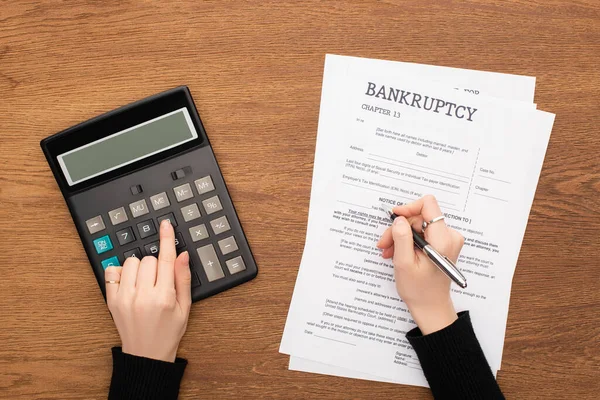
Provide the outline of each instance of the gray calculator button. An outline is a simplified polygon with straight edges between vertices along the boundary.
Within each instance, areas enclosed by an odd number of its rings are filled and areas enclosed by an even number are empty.
[[[90,234],[94,234],[95,233],[105,229],[105,225],[101,216],[99,215],[90,219],[86,220],[86,224],[89,232]]]
[[[192,271],[191,277],[192,277],[191,285],[193,288],[196,287],[201,286],[201,283],[199,279],[198,275],[196,271]]]
[[[209,237],[209,235],[205,225],[201,224],[196,226],[189,228],[189,232],[193,242],[197,242],[198,241]]]
[[[111,222],[113,226],[128,221],[128,218],[125,210],[123,206],[119,208],[114,210],[112,210],[108,212]]]
[[[207,214],[211,214],[221,210],[223,209],[220,200],[218,196],[214,196],[212,197],[202,201],[203,206],[207,213]]]
[[[149,212],[145,199],[143,199],[129,204],[129,207],[131,211],[133,217],[136,218],[143,215],[148,214]]]
[[[246,269],[246,267],[244,262],[241,256],[239,256],[232,259],[226,261],[226,264],[231,275],[242,271]]]
[[[193,195],[191,187],[189,183],[186,183],[186,184],[173,188],[177,201],[177,202],[181,202],[193,197]]]
[[[123,229],[116,232],[116,234],[119,244],[122,246],[135,241],[135,238],[132,227],[127,227]]]
[[[216,254],[215,250],[212,244],[198,248],[197,252],[209,282],[223,278],[225,276],[219,261]]]
[[[208,176],[204,177],[194,181],[195,187],[196,185],[197,190],[200,195],[211,191],[215,189],[214,185],[212,181],[211,176]]]
[[[188,222],[195,219],[200,218],[201,214],[196,203],[193,203],[193,204],[183,207],[180,210],[185,221],[186,222]]]
[[[215,235],[217,235],[223,232],[227,231],[231,229],[226,216],[223,216],[209,222]]]
[[[155,211],[170,206],[170,203],[168,198],[166,192],[161,192],[163,193],[160,193],[150,197],[150,201]]]
[[[222,240],[218,241],[218,244],[222,254],[226,255],[237,250],[238,250],[238,246],[233,236],[228,237]]]
[[[152,256],[157,256],[160,250],[160,243],[158,242],[153,242],[144,246],[144,248],[146,252],[147,255]]]

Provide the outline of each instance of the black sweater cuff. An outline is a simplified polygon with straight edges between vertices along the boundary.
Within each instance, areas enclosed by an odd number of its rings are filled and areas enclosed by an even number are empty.
[[[123,353],[121,347],[113,347],[112,351],[113,361],[113,371],[108,400],[125,400],[142,399],[146,400],[159,399],[163,400],[177,399],[181,380],[187,363],[185,359],[177,358],[173,363],[141,357]]]
[[[458,313],[458,318],[454,323],[439,331],[423,336],[418,327],[409,331],[406,336],[416,352],[435,399],[483,399],[487,400],[504,399],[474,332],[468,311]]]

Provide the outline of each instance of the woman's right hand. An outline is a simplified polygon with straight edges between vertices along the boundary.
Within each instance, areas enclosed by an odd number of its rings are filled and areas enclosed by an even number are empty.
[[[424,253],[414,248],[411,226],[420,233],[423,221],[429,221],[443,214],[434,196],[428,195],[412,203],[394,208],[394,213],[399,216],[394,220],[393,225],[384,232],[377,246],[382,249],[384,258],[393,258],[396,285],[399,295],[406,304],[418,326],[425,335],[442,329],[451,324],[458,318],[450,296],[450,279],[432,263]],[[464,242],[463,236],[453,229],[449,227],[442,220],[429,225],[426,229],[424,234],[425,238],[434,248],[454,262],[456,262]]]
[[[167,219],[160,224],[160,248],[158,259],[149,255],[140,260],[127,257],[123,267],[108,267],[105,272],[105,279],[116,283],[106,283],[107,303],[122,341],[122,353],[174,363],[180,341],[186,329],[191,305],[191,274],[189,266],[189,255],[186,251],[177,256],[175,244],[175,232]]]

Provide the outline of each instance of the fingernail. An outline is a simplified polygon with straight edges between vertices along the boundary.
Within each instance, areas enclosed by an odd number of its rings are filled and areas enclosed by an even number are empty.
[[[185,252],[181,253],[183,256],[183,262],[189,264],[189,255],[188,251],[183,251]]]
[[[393,222],[394,225],[400,225],[404,223],[403,218],[403,217],[398,216],[400,217],[396,217]]]
[[[165,220],[161,221],[161,228],[165,228],[167,227],[171,224],[169,219],[163,219]]]

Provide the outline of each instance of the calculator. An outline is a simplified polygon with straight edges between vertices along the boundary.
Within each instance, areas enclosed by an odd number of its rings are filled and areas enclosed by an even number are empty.
[[[41,141],[41,147],[66,202],[102,293],[106,299],[104,271],[108,266],[121,266],[127,257],[158,256],[159,248],[158,230],[162,220],[168,219],[175,229],[177,254],[188,250],[192,277],[192,300],[197,301],[253,279],[257,274],[257,267],[211,146],[188,88],[183,86],[125,106],[65,130]]]

